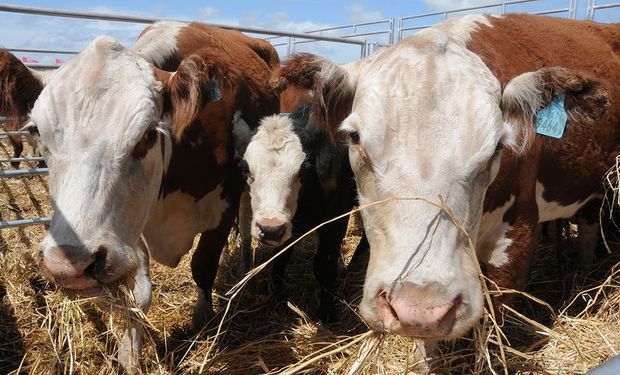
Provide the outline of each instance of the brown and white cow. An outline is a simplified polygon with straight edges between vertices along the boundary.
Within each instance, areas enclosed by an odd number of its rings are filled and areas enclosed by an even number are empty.
[[[358,186],[360,205],[388,198],[422,198],[439,204],[441,200],[464,226],[475,244],[477,258],[468,250],[467,241],[446,212],[421,200],[394,200],[363,210],[364,225],[372,249],[359,313],[376,330],[431,339],[449,339],[464,335],[482,316],[483,296],[475,259],[479,259],[489,278],[500,287],[521,288],[525,284],[537,223],[570,216],[601,191],[601,179],[620,150],[620,26],[527,15],[497,17],[472,15],[443,22],[357,63],[340,66],[325,60],[300,57],[316,73],[315,116],[333,135],[345,134],[350,144],[349,155]],[[561,103],[559,113],[567,112],[568,122],[560,139],[535,134],[535,123],[549,103]]]
[[[124,281],[132,289],[138,303],[145,311],[149,307],[151,290],[148,271],[148,254],[161,263],[174,267],[191,248],[195,234],[202,233],[191,263],[193,276],[198,286],[198,297],[192,323],[198,328],[208,319],[212,310],[211,293],[220,255],[238,210],[239,198],[244,183],[234,163],[231,124],[235,111],[243,111],[246,122],[254,127],[263,116],[277,112],[278,98],[269,86],[270,69],[278,63],[277,53],[267,42],[248,37],[236,31],[229,31],[196,23],[188,24],[161,22],[147,27],[130,50],[111,37],[98,37],[77,56],[41,81],[27,71],[12,55],[4,51],[0,59],[14,69],[0,70],[4,86],[2,92],[7,94],[10,85],[21,85],[20,95],[4,95],[2,105],[16,107],[26,100],[22,111],[30,109],[30,125],[39,129],[42,151],[49,166],[49,193],[54,210],[51,226],[40,247],[41,263],[47,274],[60,286],[96,293],[100,286]],[[128,369],[139,353],[141,335],[138,327],[129,326],[121,346],[120,360]]]
[[[36,93],[41,91],[40,84],[36,83],[31,86],[28,79],[24,80],[17,78],[14,80],[3,84],[3,97],[0,97],[0,115],[5,117],[5,121],[3,127],[5,131],[17,131],[22,130],[27,122],[27,116],[23,115],[27,113],[36,99]],[[49,72],[29,68],[24,65],[17,58],[2,58],[0,61],[0,71],[7,72],[7,75],[14,76],[33,76],[37,77],[38,81],[44,81]],[[9,135],[8,138],[14,152],[12,157],[17,158],[21,156],[23,151],[23,141],[21,135]],[[35,156],[38,145],[38,135],[33,132],[25,137],[30,146],[30,148],[28,156]],[[20,163],[18,162],[11,162],[13,168],[18,168]],[[12,101],[10,98],[16,98]]]

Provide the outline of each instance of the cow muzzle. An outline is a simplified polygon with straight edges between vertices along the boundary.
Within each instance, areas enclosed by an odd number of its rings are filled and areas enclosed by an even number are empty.
[[[100,247],[94,252],[90,252],[83,248],[75,246],[66,245],[62,246],[55,246],[40,250],[41,260],[41,265],[45,273],[57,284],[62,287],[69,289],[85,289],[95,287],[99,282],[98,280],[105,271],[106,265],[107,249],[104,247]]]
[[[287,235],[289,224],[276,219],[266,219],[256,223],[258,230],[258,240],[264,245],[275,247],[280,245],[289,238]]]
[[[376,321],[372,325],[379,330],[404,336],[431,339],[445,339],[450,337],[456,320],[458,311],[462,304],[462,299],[460,295],[450,298],[446,298],[446,294],[442,287],[434,284],[422,286],[403,281],[390,290],[379,293],[375,300]]]

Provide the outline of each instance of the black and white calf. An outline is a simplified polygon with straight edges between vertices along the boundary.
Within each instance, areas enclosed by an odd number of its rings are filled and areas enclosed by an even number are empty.
[[[319,130],[310,118],[310,106],[305,104],[292,113],[264,117],[256,131],[251,131],[239,113],[234,119],[233,134],[237,154],[248,185],[252,215],[249,227],[245,224],[245,229],[263,244],[281,249],[313,227],[319,224],[351,210],[356,203],[356,189],[348,158],[347,146],[335,143]],[[333,321],[336,317],[333,294],[341,245],[347,229],[347,219],[341,219],[319,229],[319,243],[314,262],[314,273],[321,287],[319,314],[322,321]],[[288,251],[277,259],[272,270],[272,277],[276,287],[282,287],[285,266],[292,252]],[[248,268],[249,256],[247,246],[242,252],[244,266]],[[364,237],[360,243],[360,251],[366,242]],[[241,231],[245,231],[242,222]]]

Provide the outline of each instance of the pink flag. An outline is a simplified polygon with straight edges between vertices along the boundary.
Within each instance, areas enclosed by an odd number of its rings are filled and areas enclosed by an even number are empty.
[[[35,59],[30,57],[23,56],[20,58],[22,62],[27,63],[39,63],[39,61]]]
[[[55,58],[55,63],[58,64],[59,64],[59,65],[64,63],[64,61],[59,58]]]

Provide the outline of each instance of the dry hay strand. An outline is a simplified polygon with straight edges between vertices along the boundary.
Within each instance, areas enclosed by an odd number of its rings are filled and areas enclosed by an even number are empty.
[[[251,284],[239,289],[236,273],[238,240],[233,233],[222,259],[214,290],[217,315],[209,326],[196,334],[188,330],[195,293],[189,263],[191,252],[175,270],[152,263],[153,303],[146,317],[133,307],[112,311],[110,306],[123,305],[130,296],[121,292],[109,293],[96,308],[93,299],[68,294],[43,280],[38,273],[36,247],[46,231],[41,225],[0,231],[0,234],[0,304],[0,373],[63,373],[106,374],[116,371],[116,354],[123,329],[123,314],[145,326],[145,341],[139,373],[159,374],[198,373],[255,374],[269,373],[336,374],[408,374],[428,372],[443,373],[581,373],[617,353],[620,342],[617,327],[620,319],[619,266],[592,276],[577,276],[573,269],[557,282],[548,281],[553,272],[544,267],[557,268],[553,255],[544,247],[532,272],[536,289],[544,291],[535,295],[520,294],[525,302],[508,311],[504,326],[497,326],[492,313],[488,312],[471,335],[463,339],[426,348],[413,339],[370,333],[355,311],[362,294],[364,270],[345,270],[359,239],[359,232],[349,232],[345,241],[339,272],[339,322],[327,325],[316,323],[318,287],[311,270],[316,241],[310,234],[296,245],[287,269],[287,284],[282,294],[276,296],[263,286],[268,285],[267,265],[254,272]],[[3,219],[49,215],[50,210],[45,191],[45,177],[0,181],[0,213]],[[271,250],[258,249],[258,261],[272,258]],[[541,302],[550,296],[565,302],[550,307]],[[450,217],[452,212],[440,202],[432,204]],[[487,300],[496,292],[485,289]],[[521,336],[527,336],[526,344],[517,341]],[[554,319],[550,310],[559,312]]]

